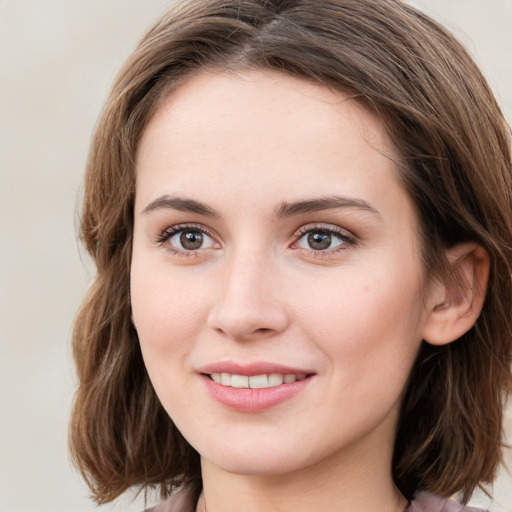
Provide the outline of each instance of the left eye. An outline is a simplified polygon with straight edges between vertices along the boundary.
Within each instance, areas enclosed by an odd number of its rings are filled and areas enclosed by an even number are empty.
[[[193,229],[190,228],[177,231],[168,239],[168,243],[175,249],[183,251],[193,251],[212,247],[214,244],[214,240],[204,232],[198,229]]]
[[[317,251],[322,251],[335,248],[347,243],[346,237],[342,235],[326,229],[316,229],[314,230],[310,230],[305,233],[298,239],[297,246],[303,249]]]

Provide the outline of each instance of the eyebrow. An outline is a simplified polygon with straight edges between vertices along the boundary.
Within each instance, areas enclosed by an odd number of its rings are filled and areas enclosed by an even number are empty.
[[[185,212],[194,213],[210,217],[219,218],[221,217],[220,213],[209,206],[201,202],[186,198],[182,198],[175,196],[164,195],[150,202],[144,209],[142,213],[147,214],[160,209],[172,209]]]
[[[282,202],[274,209],[274,218],[278,219],[306,213],[312,213],[331,209],[346,208],[352,208],[368,212],[380,218],[380,213],[369,203],[363,200],[344,196],[335,195],[331,196],[293,202]],[[175,196],[164,195],[150,202],[144,209],[142,213],[147,214],[160,209],[172,209],[180,211],[199,214],[215,218],[221,218],[221,214],[217,211],[204,203],[192,199]]]
[[[294,202],[283,202],[274,210],[274,218],[280,218],[307,213],[317,212],[331,209],[346,208],[352,208],[368,212],[380,218],[380,214],[371,204],[364,200],[345,196],[334,195],[332,196],[324,197]]]

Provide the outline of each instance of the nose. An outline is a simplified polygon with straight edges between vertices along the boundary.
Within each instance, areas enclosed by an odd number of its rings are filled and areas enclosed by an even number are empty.
[[[232,339],[242,341],[271,337],[285,330],[289,322],[287,310],[284,300],[279,272],[275,264],[260,255],[246,253],[233,256],[230,260],[225,262],[217,303],[211,309],[208,320],[209,326],[217,332]]]

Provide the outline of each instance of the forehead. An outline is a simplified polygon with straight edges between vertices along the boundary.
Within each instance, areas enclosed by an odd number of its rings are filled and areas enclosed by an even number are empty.
[[[287,134],[280,129],[283,124],[293,128],[297,136],[301,127],[303,134],[310,138],[316,129],[341,127],[340,119],[350,115],[350,120],[373,145],[392,154],[392,146],[382,125],[358,100],[359,94],[339,91],[313,81],[272,70],[248,70],[241,72],[221,70],[215,71],[203,70],[192,75],[164,98],[156,112],[150,120],[142,138],[142,146],[149,132],[154,132],[165,122],[168,135],[188,136],[202,144],[201,136],[204,129],[215,125],[215,132],[220,137],[233,135],[229,129],[238,123],[250,121],[253,135],[259,135],[262,143],[271,138],[277,143]],[[230,121],[222,126],[222,121]],[[208,133],[210,140],[213,134]]]

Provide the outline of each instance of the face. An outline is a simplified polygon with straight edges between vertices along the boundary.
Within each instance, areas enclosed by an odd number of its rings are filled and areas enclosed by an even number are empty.
[[[390,452],[402,393],[420,343],[427,312],[424,305],[425,281],[419,253],[417,217],[412,202],[397,178],[392,149],[379,122],[352,99],[323,87],[279,73],[253,71],[238,75],[201,72],[168,97],[145,130],[138,151],[131,291],[134,322],[150,378],[165,409],[192,446],[210,463],[229,472],[264,475],[288,473],[330,461],[344,461],[353,454]]]

